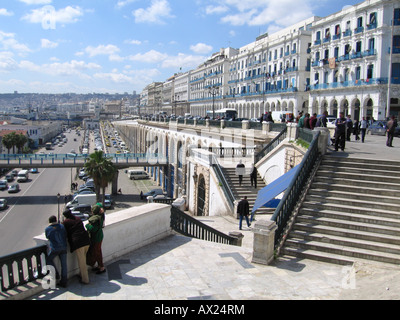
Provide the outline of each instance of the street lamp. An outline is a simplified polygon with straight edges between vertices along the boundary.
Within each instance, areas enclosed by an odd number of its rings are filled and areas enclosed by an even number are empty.
[[[215,95],[216,97],[218,90],[219,92],[219,87],[217,86],[212,86],[210,87],[209,88],[209,94],[211,94],[213,98],[212,110],[213,112],[213,120],[215,120]]]
[[[60,222],[60,202],[59,204],[60,197],[60,193],[58,193],[57,196],[58,210],[58,222]]]

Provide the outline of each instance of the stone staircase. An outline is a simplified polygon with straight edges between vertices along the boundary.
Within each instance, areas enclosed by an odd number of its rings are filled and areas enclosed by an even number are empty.
[[[246,195],[250,206],[250,212],[251,212],[258,194],[258,191],[267,186],[258,173],[257,182],[257,188],[252,187],[251,184],[250,175],[245,175],[244,174],[241,187],[239,184],[239,178],[236,174],[236,168],[222,168],[223,173],[231,189],[236,200],[239,201]],[[267,208],[263,207],[256,210],[256,215],[263,214],[270,214],[272,215],[275,210],[274,208]]]
[[[400,169],[399,161],[372,160],[339,157],[335,156],[324,156],[296,218],[281,251],[282,254],[346,265],[351,264],[357,260],[364,260],[375,261],[393,264],[400,264]]]

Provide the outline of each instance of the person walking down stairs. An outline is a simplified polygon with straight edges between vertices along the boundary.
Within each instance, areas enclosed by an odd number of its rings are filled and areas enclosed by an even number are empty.
[[[239,179],[239,185],[241,186],[243,178],[243,176],[245,172],[245,166],[242,162],[242,161],[241,159],[236,167],[236,175],[238,175]]]

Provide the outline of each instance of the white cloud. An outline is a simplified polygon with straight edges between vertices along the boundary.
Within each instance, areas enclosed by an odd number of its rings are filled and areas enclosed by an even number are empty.
[[[86,47],[85,52],[91,57],[93,57],[99,55],[114,55],[119,52],[120,52],[120,50],[117,46],[109,44],[110,45],[100,45],[96,47],[94,47],[90,46]]]
[[[164,68],[176,68],[174,69],[183,68],[194,68],[201,64],[202,63],[208,58],[204,56],[199,56],[189,55],[181,53],[180,52],[177,56],[173,56],[169,57],[163,61],[162,66]]]
[[[226,12],[230,9],[226,6],[214,6],[208,5],[205,10],[207,15],[216,14],[221,14]]]
[[[137,45],[141,45],[142,43],[142,41],[138,40],[125,40],[124,43],[128,44]]]
[[[18,64],[17,63],[13,58],[14,54],[13,53],[8,51],[3,51],[5,52],[0,52],[0,72],[8,72],[14,70],[18,68]]]
[[[14,14],[15,13],[11,12],[4,8],[0,8],[0,16],[13,16]]]
[[[119,9],[125,7],[123,6],[130,5],[128,4],[138,1],[136,0],[123,0],[125,1],[119,0],[117,3],[116,7]]]
[[[55,10],[51,12],[51,18],[56,24],[59,23],[63,24],[72,23],[76,23],[79,19],[84,13],[83,9],[78,6],[74,7],[68,6],[59,10]],[[31,13],[25,15],[20,19],[27,21],[31,23],[42,23],[49,19],[49,8],[45,6],[45,7],[38,9],[31,10]]]
[[[209,45],[207,45],[203,43],[198,43],[198,44],[190,46],[190,50],[198,54],[206,54],[212,51],[213,49],[213,47]]]
[[[135,18],[135,23],[147,23],[164,24],[163,18],[175,18],[171,13],[171,9],[168,0],[151,0],[151,6],[145,9],[141,8],[132,12]]]
[[[39,65],[27,60],[24,60],[19,63],[19,68],[23,70],[33,72],[50,75],[57,76],[76,76],[82,78],[91,78],[83,71],[93,70],[97,70],[102,69],[100,65],[93,63],[87,63],[83,61],[78,61],[74,60],[67,62],[61,63],[57,62],[49,64],[45,64]]]
[[[225,5],[231,7],[231,12],[221,18],[221,22],[237,26],[247,25],[252,26],[257,26],[271,24],[275,27],[285,27],[309,17],[313,15],[311,5],[311,0],[303,0],[300,5],[299,0],[224,0]]]
[[[29,5],[41,5],[48,4],[52,3],[52,0],[19,0],[19,1]]]
[[[5,50],[12,50],[17,52],[20,54],[25,54],[31,52],[30,48],[27,45],[19,43],[15,38],[15,34],[13,33],[8,33],[1,31],[0,32],[0,45],[2,45],[2,49]]]
[[[129,60],[142,62],[151,63],[157,63],[162,61],[168,58],[168,55],[166,54],[161,53],[155,50],[151,50],[143,54],[139,53],[139,54],[129,56]]]
[[[58,45],[58,43],[50,41],[51,40],[45,39],[41,39],[41,47],[44,48],[56,48]]]

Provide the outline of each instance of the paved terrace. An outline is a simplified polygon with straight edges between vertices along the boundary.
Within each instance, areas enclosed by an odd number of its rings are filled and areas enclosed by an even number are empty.
[[[35,300],[199,300],[293,299],[400,299],[400,267],[379,264],[356,264],[351,268],[309,260],[293,259],[280,257],[268,266],[251,263],[253,234],[250,228],[244,228],[243,247],[238,247],[218,244],[174,235],[134,251],[120,258],[116,262],[106,265],[107,272],[100,275],[90,273],[90,285],[81,285],[77,277],[70,279],[68,287],[43,292],[33,297]],[[336,156],[390,159],[400,161],[400,139],[395,137],[393,149],[385,146],[385,137],[375,136],[367,136],[364,145],[360,142],[347,142],[345,152],[337,151]],[[200,220],[223,232],[238,231],[238,220],[230,217],[201,217]],[[265,219],[269,217],[257,217],[257,219]]]

